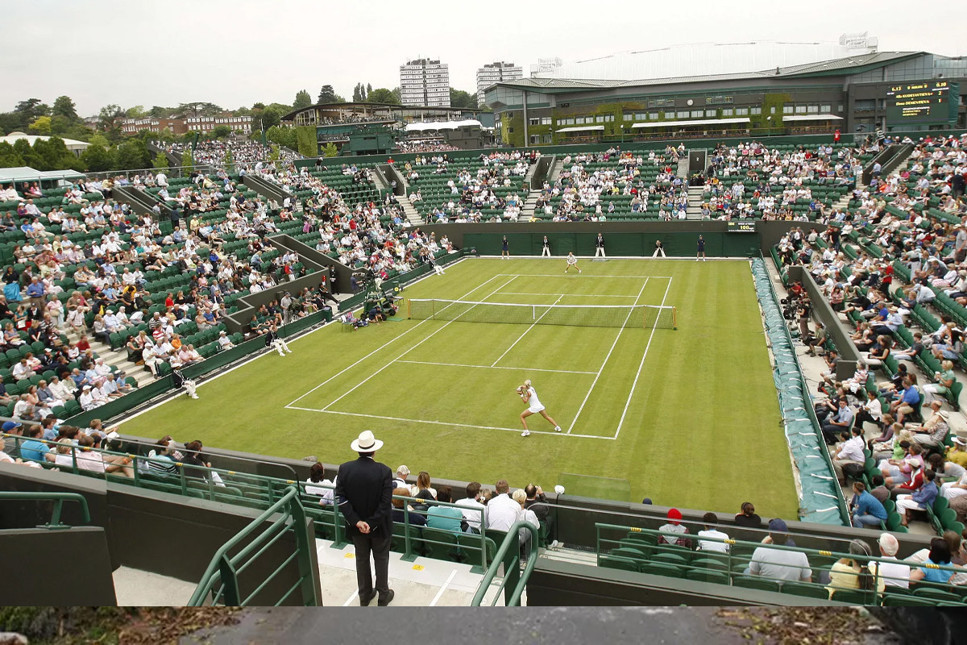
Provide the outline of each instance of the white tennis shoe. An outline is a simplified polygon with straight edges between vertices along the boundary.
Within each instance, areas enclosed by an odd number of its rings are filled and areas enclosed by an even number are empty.
[[[526,437],[530,435],[531,434],[529,430],[524,430],[521,434],[522,437]]]
[[[555,431],[557,432],[561,432],[562,430],[560,426],[555,426]]]

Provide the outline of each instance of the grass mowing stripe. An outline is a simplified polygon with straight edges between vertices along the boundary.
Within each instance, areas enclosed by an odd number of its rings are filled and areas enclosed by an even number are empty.
[[[509,366],[481,365],[439,362],[420,361],[397,359],[396,363],[416,364],[442,366],[506,370],[521,371],[521,370],[543,372],[593,375],[597,372],[585,371],[563,370]]]
[[[620,329],[592,383],[566,433],[570,434],[587,402],[607,363],[623,333],[624,329],[633,312],[633,308],[638,302],[650,279],[646,278],[636,297],[634,302],[625,319],[621,329]]]
[[[491,365],[492,368],[498,364],[524,337],[538,324],[540,320],[550,312],[552,308],[549,308],[540,316],[509,346]],[[552,307],[560,302],[563,297],[562,293],[551,306]]]
[[[412,328],[395,337],[332,376],[295,399],[284,407],[288,408],[293,406],[293,404],[301,400],[361,363],[388,346],[422,326],[427,321],[422,321]],[[465,293],[460,299],[467,297],[476,290],[481,288],[498,277],[496,275],[489,278],[476,287]]]
[[[454,322],[459,319],[454,319],[446,323],[428,335],[412,347],[407,349],[393,360],[388,362],[371,375],[337,398],[329,403],[323,410],[324,411],[351,393],[383,371],[397,360],[408,354]],[[489,297],[514,281],[517,277],[512,277],[510,280],[486,296],[485,299]],[[473,305],[468,311],[472,310],[477,305]]]
[[[614,437],[616,440],[620,432],[626,417],[628,409],[630,405],[643,367],[657,327],[652,328],[651,332],[642,357],[619,421]],[[664,295],[661,302],[660,306],[664,306],[672,284],[672,278],[669,278]]]

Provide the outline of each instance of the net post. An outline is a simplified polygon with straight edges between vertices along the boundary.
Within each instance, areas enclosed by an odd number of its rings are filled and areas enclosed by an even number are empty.
[[[677,306],[673,306],[672,308],[673,324],[673,330],[677,330]]]
[[[406,301],[407,309],[407,319],[411,319],[412,318],[411,311],[411,299],[407,297]]]

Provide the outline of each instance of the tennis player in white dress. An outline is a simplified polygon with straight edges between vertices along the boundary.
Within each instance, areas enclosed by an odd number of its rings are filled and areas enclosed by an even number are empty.
[[[548,415],[529,379],[517,388],[517,392],[523,401],[528,405],[528,409],[522,412],[520,416],[524,429],[520,436],[525,437],[531,435],[527,425],[526,418],[534,414],[539,414],[552,424],[556,432],[561,432],[561,428],[552,417]]]

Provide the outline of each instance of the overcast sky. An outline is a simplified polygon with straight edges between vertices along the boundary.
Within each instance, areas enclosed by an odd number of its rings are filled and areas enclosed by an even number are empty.
[[[879,38],[879,51],[920,50],[951,56],[967,54],[962,30],[942,28],[943,15],[926,10],[926,2],[816,0],[806,3],[747,1],[638,2],[603,0],[540,2],[493,0],[487,2],[356,0],[275,0],[267,3],[250,0],[3,0],[0,23],[0,111],[10,111],[18,101],[35,96],[50,105],[59,94],[73,97],[81,115],[93,115],[105,104],[170,106],[192,101],[210,101],[230,109],[261,101],[291,104],[298,90],[307,89],[315,101],[321,86],[328,83],[348,99],[356,82],[391,88],[399,86],[399,66],[411,58],[430,57],[449,63],[451,86],[475,92],[475,69],[494,60],[512,61],[528,70],[540,58],[559,57],[567,61],[686,43],[755,41],[834,42],[843,32],[867,32]],[[767,17],[756,17],[755,10],[764,10]]]

